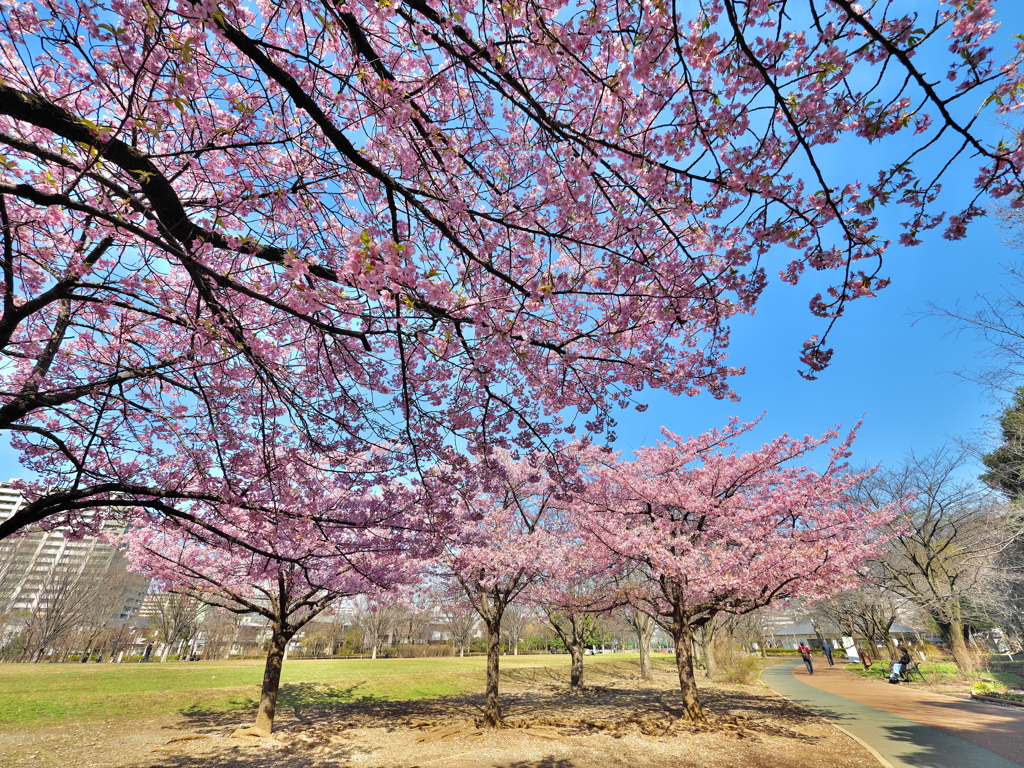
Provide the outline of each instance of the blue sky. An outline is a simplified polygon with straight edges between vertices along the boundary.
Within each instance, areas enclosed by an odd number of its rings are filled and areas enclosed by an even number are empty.
[[[768,412],[749,442],[758,444],[782,432],[798,435],[821,432],[838,423],[848,428],[864,417],[855,450],[854,463],[898,462],[910,450],[921,452],[938,447],[951,436],[965,436],[986,426],[998,406],[979,385],[955,375],[954,371],[981,368],[985,345],[970,333],[950,334],[953,326],[939,318],[919,316],[929,302],[942,306],[973,305],[975,294],[996,291],[1002,276],[1001,264],[1024,258],[1003,243],[1004,234],[992,219],[978,221],[966,240],[950,243],[935,234],[913,249],[894,246],[887,257],[885,271],[893,283],[875,298],[854,301],[829,338],[835,350],[832,365],[811,382],[798,376],[798,354],[802,341],[821,327],[808,310],[809,288],[772,284],[756,315],[733,322],[732,361],[747,366],[747,373],[733,382],[742,402],[717,401],[708,396],[674,398],[658,393],[644,393],[651,406],[646,413],[623,413],[619,418],[617,449],[628,450],[656,441],[661,425],[686,435],[722,425],[733,414],[747,421]]]
[[[981,386],[954,374],[984,367],[987,345],[970,333],[956,334],[952,324],[936,317],[922,317],[930,304],[948,308],[978,306],[977,295],[998,292],[1004,278],[1004,264],[1024,261],[1024,255],[1004,243],[1007,234],[992,217],[976,221],[965,240],[951,242],[941,239],[941,228],[924,234],[922,244],[911,248],[891,246],[881,274],[893,282],[875,298],[854,301],[828,338],[835,352],[831,366],[814,381],[806,381],[797,374],[802,340],[825,329],[822,321],[809,314],[808,301],[820,287],[786,286],[774,280],[782,260],[765,263],[772,281],[754,317],[739,318],[732,323],[731,363],[746,366],[747,374],[733,381],[741,403],[717,401],[710,397],[676,398],[646,391],[639,399],[651,404],[647,413],[625,412],[619,416],[617,448],[626,451],[658,440],[661,425],[687,436],[724,424],[731,415],[748,421],[768,412],[759,427],[744,443],[749,448],[785,431],[794,436],[821,432],[839,423],[848,428],[864,417],[853,460],[854,464],[897,463],[910,451],[927,452],[956,437],[982,439],[977,433],[989,427],[1000,406]],[[891,159],[889,143],[877,145],[845,139],[823,153],[832,169],[871,178],[866,169]],[[1000,53],[1011,49],[1014,34],[1024,33],[1024,4],[1018,0],[1001,0],[995,4],[1001,27],[989,43]],[[964,162],[944,182],[943,208],[951,213],[972,189],[978,163]],[[934,1],[899,0],[896,10],[935,9]],[[981,116],[978,126],[981,133],[999,129],[993,116]],[[883,227],[879,233],[896,239],[896,229]],[[937,81],[945,69],[934,72]]]

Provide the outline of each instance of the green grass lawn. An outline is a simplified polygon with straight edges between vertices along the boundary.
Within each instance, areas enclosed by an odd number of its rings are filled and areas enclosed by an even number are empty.
[[[255,709],[263,671],[263,661],[245,661],[102,664],[0,664],[0,729],[102,720],[126,720],[180,713],[201,713]],[[486,659],[444,657],[415,659],[288,660],[284,664],[279,706],[327,708],[363,701],[417,699],[483,691]],[[501,665],[503,677],[514,679],[538,674],[568,679],[569,655],[502,656]],[[638,657],[634,654],[612,654],[587,657],[585,668],[593,674],[620,672],[623,663],[633,667]]]
[[[1019,688],[1024,684],[1024,662],[1010,662],[996,659],[989,662],[988,668],[978,672],[976,676],[965,683],[965,689],[970,688],[970,681],[992,681],[1010,689]],[[929,682],[944,682],[961,678],[953,661],[924,661],[919,664],[920,670]],[[848,664],[845,668],[862,676],[883,678],[887,678],[889,666],[888,661],[876,661],[868,671],[859,664]]]
[[[1013,662],[996,657],[990,661],[988,666],[990,675],[993,679],[1007,688],[1013,690],[1024,690],[1024,661],[1015,661]]]
[[[955,662],[945,662],[921,661],[918,668],[929,681],[941,682],[959,677]],[[874,660],[870,669],[865,670],[861,664],[847,663],[846,669],[862,676],[887,679],[889,675],[890,664],[888,659]]]

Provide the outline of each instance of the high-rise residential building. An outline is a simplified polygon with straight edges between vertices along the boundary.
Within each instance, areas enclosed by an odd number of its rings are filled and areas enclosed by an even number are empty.
[[[148,578],[128,573],[126,560],[120,551],[101,537],[68,538],[58,529],[47,531],[34,525],[20,534],[0,542],[0,618],[45,612],[58,593],[65,596],[72,588],[81,591],[87,587],[95,593],[97,584],[112,588],[116,584],[119,592],[123,592],[123,603],[119,597],[110,598],[111,621],[126,621],[140,609],[148,587]],[[21,494],[8,482],[0,482],[0,521],[12,516],[23,502]],[[104,526],[105,532],[116,532],[119,526],[113,522]]]
[[[23,503],[23,498],[20,492],[14,489],[11,482],[0,482],[0,522],[12,516]]]

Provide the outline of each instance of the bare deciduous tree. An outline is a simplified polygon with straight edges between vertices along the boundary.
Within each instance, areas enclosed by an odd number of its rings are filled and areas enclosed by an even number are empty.
[[[211,608],[206,611],[202,619],[201,630],[204,637],[204,643],[202,653],[203,659],[212,660],[228,658],[235,643],[241,618],[240,614],[221,608]]]
[[[396,640],[398,644],[421,645],[429,643],[430,625],[430,614],[427,606],[416,605],[398,606],[395,619],[395,630]]]
[[[366,598],[361,598],[356,601],[355,618],[360,625],[363,635],[363,648],[371,650],[371,658],[376,659],[381,645],[394,636],[399,615],[399,606]]]
[[[124,570],[123,560],[118,559],[118,565],[111,564],[98,579],[95,588],[91,589],[89,599],[84,602],[81,612],[81,629],[78,646],[82,653],[82,662],[88,660],[92,653],[100,649],[102,636],[111,634],[109,630],[125,625],[125,617],[121,616],[132,595],[144,591],[148,581],[144,576]]]
[[[514,655],[519,655],[519,647],[531,620],[530,616],[522,607],[511,605],[505,610],[501,631],[507,650]]]
[[[442,623],[452,642],[458,648],[460,657],[464,657],[472,639],[476,633],[480,619],[476,610],[467,600],[449,600],[441,603],[439,607],[439,611]],[[506,617],[509,611],[506,609]]]
[[[650,646],[657,623],[649,614],[631,607],[625,610],[623,617],[636,634],[640,658],[640,679],[647,681],[652,679],[650,652]]]
[[[40,662],[46,651],[84,625],[93,617],[97,602],[109,610],[108,593],[106,583],[111,574],[87,569],[85,562],[64,561],[56,563],[44,576],[29,614],[25,620],[25,630],[29,639],[28,647],[33,648],[32,661]]]
[[[809,616],[816,625],[832,626],[846,634],[862,636],[872,649],[885,645],[894,659],[897,654],[891,638],[891,628],[897,620],[902,600],[893,592],[876,583],[867,583],[854,590],[845,591],[814,604]]]
[[[151,625],[164,645],[160,660],[165,663],[174,644],[186,642],[194,636],[197,630],[205,607],[203,603],[190,595],[179,593],[167,593],[156,596],[154,603],[154,612],[150,619]]]
[[[961,479],[967,458],[963,452],[944,448],[920,457],[911,454],[902,466],[877,472],[857,489],[858,495],[880,506],[899,499],[909,499],[905,510],[891,528],[888,552],[878,562],[882,582],[886,588],[918,605],[934,620],[951,651],[961,673],[967,674],[974,670],[975,662],[967,647],[966,631],[971,619],[971,603],[991,588],[997,575],[999,557],[1013,542],[1016,533],[1009,524],[1014,511],[992,491],[976,482]]]

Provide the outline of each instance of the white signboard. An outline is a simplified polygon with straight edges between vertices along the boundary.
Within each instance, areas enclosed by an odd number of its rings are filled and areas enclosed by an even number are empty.
[[[842,636],[842,643],[843,647],[846,652],[850,662],[856,663],[860,663],[861,660],[852,637]]]

